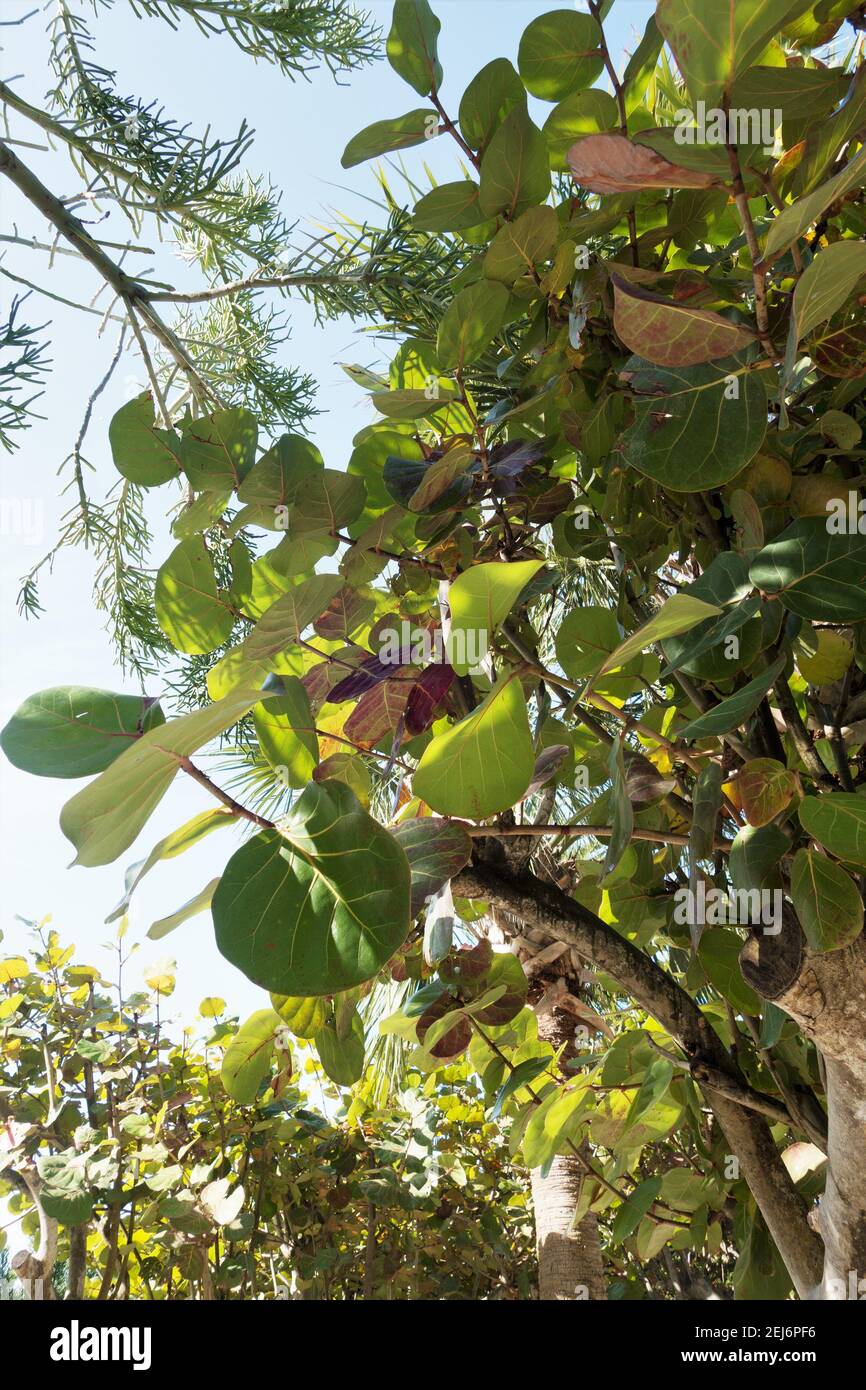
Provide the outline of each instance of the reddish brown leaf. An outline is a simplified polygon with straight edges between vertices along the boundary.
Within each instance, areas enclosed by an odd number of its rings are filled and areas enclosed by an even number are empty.
[[[638,286],[629,284],[616,273],[612,278],[615,302],[614,326],[621,341],[634,352],[650,362],[670,368],[691,366],[732,355],[754,342],[754,334],[713,312],[677,303]]]
[[[301,679],[310,700],[311,708],[316,711],[325,703],[332,699],[331,691],[347,676],[346,666],[342,663],[350,660],[357,649],[348,648],[335,653],[339,661],[323,661],[312,666]]]
[[[846,379],[854,379],[866,373],[866,323],[853,321],[850,315],[836,316],[815,333],[806,346],[818,370],[829,376]]]
[[[590,191],[603,194],[620,193],[649,188],[704,188],[716,185],[719,181],[715,175],[685,168],[670,162],[649,147],[635,144],[624,136],[617,134],[593,134],[579,140],[568,150],[568,160],[575,182]]]
[[[365,693],[344,725],[344,736],[358,746],[368,749],[373,747],[387,734],[395,729],[404,711],[416,672],[414,668],[390,668],[391,676]]]
[[[359,665],[357,670],[346,675],[332,689],[329,697],[330,703],[339,703],[360,697],[379,683],[394,675],[395,671],[393,664],[383,662],[378,655],[373,654],[363,659]]]
[[[374,602],[358,591],[345,586],[331,601],[325,611],[313,624],[316,633],[323,638],[331,640],[346,639],[353,633],[374,610]]]
[[[755,828],[769,824],[788,804],[796,788],[796,775],[776,760],[769,758],[758,758],[745,763],[736,781],[737,790],[749,824]]]
[[[460,948],[452,952],[439,966],[439,973],[442,979],[467,987],[472,992],[478,993],[478,982],[484,979],[493,963],[494,953],[492,945],[486,937],[473,946]]]
[[[449,664],[435,664],[426,668],[412,687],[405,706],[405,721],[407,734],[413,737],[423,733],[433,721],[435,710],[449,689],[455,677],[454,669]]]
[[[430,1050],[432,1055],[440,1059],[449,1059],[458,1056],[468,1047],[472,1037],[472,1029],[469,1021],[463,1014],[456,1014],[454,1023]],[[438,1021],[457,1007],[454,999],[447,993],[445,993],[425,1010],[416,1024],[416,1036],[423,1046],[425,1036],[434,1023]]]

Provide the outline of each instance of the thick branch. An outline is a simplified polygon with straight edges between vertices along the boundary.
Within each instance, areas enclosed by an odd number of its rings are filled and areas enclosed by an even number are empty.
[[[570,946],[614,978],[677,1041],[691,1061],[701,1061],[739,1083],[743,1079],[713,1027],[692,999],[660,966],[574,899],[529,874],[517,879],[481,864],[463,870],[453,881],[453,890],[461,896],[485,899]],[[822,1243],[808,1225],[806,1209],[783,1164],[765,1120],[713,1089],[706,1098],[743,1168],[745,1177],[801,1297],[821,1283]]]
[[[8,1169],[7,1173],[33,1203],[38,1214],[40,1233],[39,1245],[35,1251],[28,1249],[20,1251],[11,1258],[10,1268],[22,1283],[25,1298],[35,1301],[49,1301],[55,1297],[52,1282],[52,1274],[57,1254],[59,1224],[57,1220],[47,1215],[41,1201],[42,1183],[34,1163],[28,1163],[19,1169]]]

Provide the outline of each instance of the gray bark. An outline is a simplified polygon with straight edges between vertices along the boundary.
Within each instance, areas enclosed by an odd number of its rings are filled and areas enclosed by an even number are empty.
[[[741,954],[742,973],[750,984],[793,1018],[806,1036],[813,1040],[824,1061],[827,1080],[828,1124],[826,1190],[819,1207],[818,1224],[825,1251],[823,1273],[809,1292],[809,1297],[836,1300],[862,1297],[866,1292],[866,942],[862,936],[846,949],[820,954],[812,953],[805,944],[794,911],[786,903],[782,932],[776,937],[752,937]]]
[[[560,1301],[585,1299],[600,1300],[606,1299],[606,1285],[595,1213],[587,1213],[573,1230],[573,1219],[585,1169],[576,1155],[567,1153],[555,1156],[545,1177],[540,1169],[532,1170],[531,1182],[535,1219],[539,1296],[541,1300]],[[574,1022],[553,1011],[539,1017],[539,1037],[557,1048],[573,1040]]]

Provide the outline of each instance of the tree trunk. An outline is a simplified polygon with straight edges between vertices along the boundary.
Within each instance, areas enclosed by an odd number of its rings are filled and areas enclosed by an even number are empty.
[[[38,1213],[40,1232],[39,1244],[35,1252],[25,1248],[13,1256],[10,1262],[11,1271],[20,1279],[25,1298],[34,1301],[49,1301],[55,1298],[52,1280],[52,1273],[56,1261],[59,1229],[57,1220],[47,1215],[41,1203],[42,1183],[34,1164],[28,1162],[19,1169],[10,1169],[7,1174],[32,1200]]]
[[[575,1230],[571,1228],[584,1170],[576,1155],[567,1153],[555,1156],[545,1177],[540,1168],[532,1171],[531,1184],[535,1216],[539,1299],[557,1301],[585,1299],[598,1300],[606,1299],[606,1286],[595,1213],[587,1213]],[[539,1037],[558,1049],[564,1042],[573,1043],[574,1020],[554,1011],[540,1016],[538,1025]]]
[[[824,1244],[824,1275],[808,1296],[828,1300],[860,1299],[866,1292],[866,1101],[866,940],[862,935],[848,948],[823,954],[812,953],[805,944],[794,912],[785,905],[782,933],[775,937],[752,937],[741,954],[742,973],[750,984],[793,1018],[819,1050],[825,1065],[828,1113],[827,1172],[826,1189],[819,1206],[818,1225]]]

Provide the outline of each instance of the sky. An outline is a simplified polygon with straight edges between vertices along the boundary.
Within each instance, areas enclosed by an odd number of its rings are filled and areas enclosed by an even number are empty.
[[[267,64],[255,64],[223,35],[206,40],[187,22],[176,31],[157,20],[139,20],[127,0],[116,0],[95,22],[98,61],[118,74],[118,89],[158,100],[172,117],[228,138],[245,118],[257,134],[246,164],[282,189],[284,216],[305,226],[330,225],[332,211],[374,218],[377,192],[373,162],[344,172],[339,159],[348,139],[368,124],[416,108],[422,101],[382,60],[335,83],[325,70],[293,83]],[[88,396],[105,372],[115,350],[119,325],[109,324],[99,338],[100,319],[33,294],[24,310],[28,323],[48,323],[52,369],[37,409],[43,417],[24,436],[16,453],[0,457],[0,726],[29,694],[68,683],[135,693],[135,682],[115,668],[110,640],[92,603],[93,557],[82,550],[64,550],[40,587],[43,616],[25,621],[15,608],[20,578],[50,548],[70,499],[59,498],[58,468],[72,447]],[[51,917],[64,942],[76,944],[78,958],[113,974],[113,959],[102,948],[115,930],[103,923],[122,895],[125,866],[143,858],[158,840],[212,802],[193,781],[179,776],[134,845],[116,863],[99,868],[68,867],[74,852],[58,826],[60,808],[84,783],[29,776],[0,759],[0,956],[26,947],[28,930],[15,919]],[[135,892],[126,946],[139,945],[125,972],[129,988],[140,987],[143,968],[166,957],[177,961],[177,985],[169,1012],[192,1023],[202,997],[219,994],[240,1017],[268,1004],[264,994],[217,953],[209,912],[198,915],[159,942],[146,939],[147,926],[182,905],[220,872],[231,850],[229,830],[207,838],[185,854],[157,866]],[[281,350],[281,361],[301,366],[318,381],[317,409],[307,428],[330,468],[346,468],[353,435],[373,417],[368,401],[335,363],[385,364],[374,343],[347,319],[318,328],[307,306],[291,303],[292,338]],[[521,32],[534,17],[558,6],[553,0],[432,0],[441,22],[442,104],[454,116],[463,90],[478,70],[495,57],[516,58]],[[47,29],[53,2],[21,26],[13,24],[41,0],[0,0],[0,77],[36,105],[49,85]],[[146,386],[143,364],[128,349],[93,413],[85,448],[91,494],[101,497],[116,479],[108,445],[108,422],[121,404]],[[0,243],[0,265],[65,297],[88,303],[99,285],[94,272],[72,257]],[[604,29],[619,73],[639,40],[653,5],[644,0],[617,0]],[[47,224],[0,180],[0,232],[47,240]],[[440,180],[459,177],[459,150],[444,137],[403,155],[407,167],[423,181],[422,158]],[[65,196],[78,191],[77,176],[59,152],[18,148],[17,152],[44,181]],[[150,505],[156,565],[169,553],[162,488]],[[159,277],[185,280],[167,247],[155,260]],[[374,0],[364,6],[385,33],[389,29],[391,6]],[[40,141],[33,127],[14,116],[9,133],[17,139]],[[0,317],[17,286],[0,277]],[[551,108],[531,99],[539,124]],[[160,694],[158,678],[148,684],[148,694]]]

